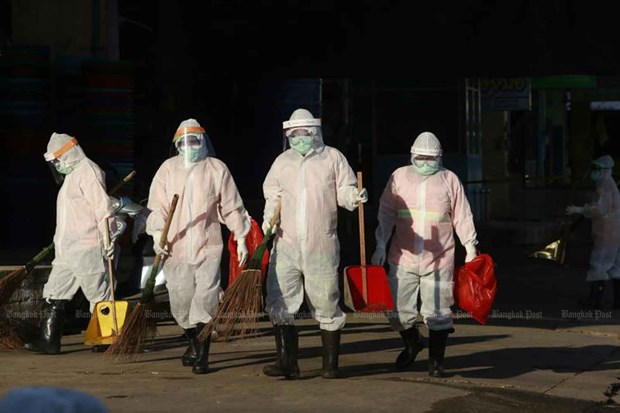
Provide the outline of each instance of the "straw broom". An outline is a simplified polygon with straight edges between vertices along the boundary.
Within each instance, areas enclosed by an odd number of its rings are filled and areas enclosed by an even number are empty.
[[[151,273],[143,288],[141,297],[139,302],[126,319],[118,337],[114,342],[106,351],[104,355],[118,359],[133,358],[149,343],[154,339],[157,329],[157,319],[153,314],[156,304],[154,293],[155,281],[162,259],[162,255],[157,255],[154,260]],[[179,196],[175,194],[170,205],[168,214],[165,223],[160,242],[160,247],[164,248],[172,219],[175,211]]]
[[[256,332],[259,316],[263,307],[262,276],[261,270],[263,257],[267,249],[267,245],[272,234],[272,229],[279,219],[281,204],[277,203],[269,228],[263,240],[253,253],[246,267],[231,286],[229,286],[217,308],[211,321],[202,331],[198,339],[202,341],[211,335],[212,331],[217,331],[219,337],[227,341],[234,332],[238,332],[239,338],[243,339],[246,335]]]
[[[23,266],[4,277],[0,281],[0,308],[7,304],[12,296],[19,288],[22,282],[40,262],[44,260],[54,249],[54,243],[51,243],[37,254],[33,259]],[[21,348],[21,343],[16,334],[11,331],[11,333],[2,331],[0,342],[0,349],[10,349]],[[128,175],[111,190],[109,195],[116,193],[121,187],[132,179],[137,172],[131,171]],[[0,330],[10,330],[8,323],[2,323]]]
[[[20,350],[22,347],[22,342],[18,335],[13,331],[8,323],[4,322],[0,322],[0,349],[7,350]]]

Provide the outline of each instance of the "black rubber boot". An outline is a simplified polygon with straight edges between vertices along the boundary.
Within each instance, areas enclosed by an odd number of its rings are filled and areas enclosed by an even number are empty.
[[[285,376],[284,372],[282,369],[281,361],[282,357],[283,343],[282,331],[279,325],[274,325],[276,348],[277,356],[275,364],[268,365],[263,368],[263,373],[268,376],[272,377]]]
[[[298,335],[296,327],[293,325],[281,325],[282,343],[282,348],[281,365],[285,378],[290,379],[295,379],[300,377],[300,372],[298,364]]]
[[[417,326],[415,325],[410,328],[399,332],[405,344],[405,349],[400,353],[395,362],[396,368],[400,370],[404,369],[413,364],[417,355],[424,347],[424,340],[419,331]]]
[[[614,279],[613,282],[613,308],[618,309],[620,309],[620,279]]]
[[[196,374],[205,374],[210,372],[208,360],[211,337],[211,335],[201,342],[197,341],[197,353],[196,358],[193,364],[192,372]],[[205,323],[198,323],[195,332],[197,338],[205,326]]]
[[[191,328],[189,329],[184,329],[184,334],[188,341],[188,346],[185,352],[182,357],[182,366],[193,366],[197,356],[197,349],[196,328]]]
[[[331,331],[321,330],[321,334],[323,350],[322,377],[328,379],[333,379],[338,378],[338,363],[341,331]]]
[[[40,333],[38,338],[32,342],[24,344],[24,349],[31,351],[49,354],[56,354],[60,353],[61,340],[65,323],[66,311],[66,305],[69,300],[50,300],[44,304],[43,317],[40,326]]]
[[[601,309],[602,307],[605,288],[605,281],[595,281],[591,283],[590,298],[590,304],[593,309]]]
[[[440,378],[447,376],[444,370],[443,364],[447,340],[449,334],[454,331],[453,329],[447,330],[429,330],[429,376]]]

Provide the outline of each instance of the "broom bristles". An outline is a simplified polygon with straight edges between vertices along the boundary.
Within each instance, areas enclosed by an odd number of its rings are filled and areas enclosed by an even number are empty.
[[[0,307],[7,303],[15,291],[18,290],[22,282],[26,277],[28,273],[25,266],[18,269],[7,275],[0,280]]]
[[[210,323],[204,328],[199,337],[201,341],[210,336],[213,331],[217,331],[218,337],[222,337],[226,341],[236,332],[241,340],[246,336],[255,333],[258,329],[258,321],[263,304],[262,283],[262,275],[261,270],[253,269],[242,271],[239,276],[235,281],[225,292],[221,302],[220,302]]]
[[[125,321],[120,333],[116,339],[103,355],[119,360],[135,359],[144,347],[153,341],[157,331],[157,319],[151,316],[153,306],[149,303],[145,304],[139,302]]]
[[[28,274],[25,266],[22,267],[3,277],[0,281],[0,308],[8,304],[10,299],[19,288],[22,282]],[[7,322],[3,321],[0,324],[0,350],[17,350],[21,349],[23,344],[21,339],[19,337],[13,330]]]
[[[20,350],[23,345],[22,341],[19,337],[11,328],[8,324],[2,323],[0,325],[0,350]]]

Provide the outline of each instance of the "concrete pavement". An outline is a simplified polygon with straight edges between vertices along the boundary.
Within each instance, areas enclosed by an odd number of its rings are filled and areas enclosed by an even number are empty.
[[[176,411],[180,408],[193,411],[278,411],[307,412],[319,410],[332,411],[395,412],[453,411],[446,402],[474,394],[486,394],[493,391],[526,402],[553,401],[552,405],[573,406],[578,410],[546,410],[551,411],[580,411],[620,401],[615,394],[605,392],[620,384],[620,353],[618,327],[601,334],[609,326],[557,325],[554,329],[542,321],[534,326],[460,324],[450,338],[445,366],[453,376],[445,379],[431,379],[426,372],[427,352],[423,351],[410,371],[395,371],[393,362],[401,348],[400,338],[391,331],[384,320],[352,317],[343,333],[340,364],[343,378],[339,380],[325,380],[320,377],[321,359],[320,337],[313,320],[300,320],[300,366],[303,376],[297,382],[263,376],[261,369],[274,358],[273,336],[267,322],[261,323],[261,336],[243,340],[213,343],[211,361],[213,373],[202,376],[192,374],[189,368],[181,366],[179,358],[184,349],[180,328],[172,324],[160,326],[159,336],[151,352],[144,353],[134,362],[113,362],[83,346],[79,335],[66,336],[63,342],[63,355],[46,356],[20,352],[0,352],[1,365],[0,392],[4,393],[12,387],[44,384],[81,389],[99,397],[115,412],[159,412]],[[444,407],[437,410],[437,403],[444,403]],[[564,398],[561,402],[549,395]]]
[[[411,371],[394,370],[393,363],[402,346],[400,337],[391,331],[384,317],[350,313],[343,333],[340,363],[343,379],[327,380],[320,378],[321,356],[320,337],[315,321],[308,319],[299,320],[301,380],[293,381],[265,377],[260,370],[272,361],[276,352],[269,322],[261,322],[260,335],[249,339],[212,343],[211,361],[214,372],[203,376],[194,375],[179,362],[184,346],[180,328],[171,323],[161,324],[155,345],[135,362],[115,363],[83,346],[80,334],[63,337],[63,355],[45,356],[21,352],[0,352],[0,396],[13,387],[41,384],[77,388],[98,396],[113,412],[232,411],[343,412],[580,412],[613,411],[620,407],[620,311],[615,309],[593,311],[580,307],[576,301],[586,293],[584,279],[589,247],[587,243],[574,242],[563,266],[553,262],[527,258],[528,246],[504,246],[487,243],[483,249],[494,257],[499,288],[493,312],[487,325],[479,325],[465,314],[456,311],[456,332],[449,337],[445,364],[451,378],[431,379],[427,373],[427,350],[421,352]]]

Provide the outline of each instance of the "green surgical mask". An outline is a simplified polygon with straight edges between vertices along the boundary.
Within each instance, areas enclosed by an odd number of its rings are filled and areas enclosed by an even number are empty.
[[[201,148],[199,147],[191,147],[186,149],[182,149],[179,151],[181,156],[189,162],[194,163],[199,161],[201,157]]]
[[[289,141],[291,148],[298,152],[302,155],[304,155],[309,152],[312,148],[314,144],[314,138],[310,136],[301,136],[299,137],[293,137],[289,139]]]
[[[590,178],[595,182],[601,179],[602,178],[602,174],[600,170],[592,170],[590,174]]]
[[[430,165],[426,163],[424,163],[420,165],[412,164],[418,174],[425,176],[429,176],[435,174],[439,169],[439,164]]]
[[[55,165],[56,170],[61,174],[66,175],[67,175],[72,172],[73,168],[61,162]]]

